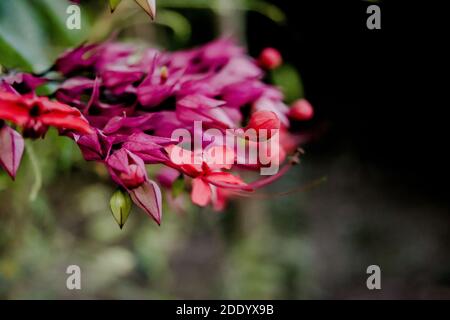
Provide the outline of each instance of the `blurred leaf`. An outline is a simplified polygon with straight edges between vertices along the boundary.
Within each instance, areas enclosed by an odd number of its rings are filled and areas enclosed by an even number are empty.
[[[42,18],[41,21],[41,25],[45,30],[47,36],[47,40],[52,47],[59,46],[73,46],[84,40],[85,37],[90,28],[89,15],[83,11],[82,18],[82,30],[71,30],[66,27],[66,20],[68,16],[66,11],[67,9],[67,2],[59,0],[40,0],[39,3],[33,2],[34,6],[34,10],[40,14]],[[55,50],[51,50],[48,52],[52,55]]]
[[[272,71],[271,77],[273,81],[276,86],[280,87],[285,96],[285,100],[289,103],[294,101],[304,96],[302,81],[298,72],[294,66],[286,64],[279,68]]]
[[[189,40],[191,36],[191,25],[189,21],[182,15],[174,11],[168,10],[164,10],[159,13],[157,23],[164,26],[168,27],[172,30],[177,41],[183,44]]]
[[[276,6],[267,2],[258,0],[256,1],[251,1],[248,7],[249,10],[252,10],[259,13],[268,18],[279,24],[285,23],[286,21],[286,16],[283,11]]]
[[[73,45],[81,41],[82,37],[86,34],[87,18],[83,14],[83,30],[69,30],[65,24],[67,16],[66,11],[68,2],[59,0],[42,0],[38,1],[18,0],[1,0],[0,5],[0,64],[8,68],[16,68],[22,71],[41,71],[48,68],[55,56],[67,46]],[[54,50],[59,48],[60,46],[62,50]]]
[[[283,11],[276,6],[266,1],[258,0],[237,0],[233,5],[237,10],[246,11],[252,11],[257,12],[263,15],[277,23],[284,23],[286,20],[286,16]],[[217,13],[221,13],[217,10],[221,7],[218,5],[218,1],[208,0],[194,0],[190,1],[182,0],[166,0],[158,2],[158,7],[171,8],[178,8],[201,9],[206,9],[213,10]],[[232,1],[230,0],[223,0],[226,1]]]
[[[1,42],[6,43],[23,57],[25,61],[29,61],[32,65],[34,70],[41,69],[48,66],[48,61],[44,49],[46,45],[45,33],[41,27],[41,19],[33,9],[32,2],[24,0],[4,0],[0,2],[0,34]],[[0,61],[0,62],[8,67],[14,66]],[[26,65],[17,65],[13,67],[26,67]]]
[[[31,71],[32,67],[22,55],[0,36],[0,53],[1,51],[0,60],[0,65],[6,66],[9,68],[20,69],[26,71]]]

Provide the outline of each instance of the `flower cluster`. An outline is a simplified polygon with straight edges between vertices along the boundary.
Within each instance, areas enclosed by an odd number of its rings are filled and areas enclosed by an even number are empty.
[[[270,159],[281,165],[298,148],[302,137],[295,129],[298,122],[308,120],[314,115],[311,105],[305,100],[301,100],[288,107],[283,101],[283,94],[279,89],[263,81],[266,71],[282,64],[281,55],[274,49],[265,49],[257,60],[250,57],[230,39],[221,39],[201,47],[184,51],[166,52],[114,42],[81,46],[66,52],[58,58],[51,70],[43,76],[24,74],[10,74],[0,80],[0,165],[14,178],[23,152],[23,137],[32,138],[43,137],[50,126],[58,128],[62,134],[76,141],[86,161],[96,161],[105,165],[113,181],[130,195],[131,199],[160,225],[162,215],[161,192],[158,184],[149,177],[146,165],[158,165],[159,171],[156,177],[160,185],[170,190],[177,181],[183,181],[185,187],[190,188],[192,202],[200,206],[211,204],[218,210],[223,209],[228,198],[237,193],[249,192],[272,181],[286,171],[282,169],[276,176],[247,184],[236,171],[259,169],[268,164],[259,162],[248,164],[244,161],[238,162],[237,146],[230,147],[217,136],[229,129],[241,129],[242,134],[236,134],[239,144],[255,149],[268,148],[266,143],[246,137],[245,130],[269,130],[265,139],[278,142],[270,145]],[[50,97],[37,97],[35,88],[51,81],[59,84]],[[201,134],[200,151],[192,139],[175,139],[173,133],[181,128],[194,136]],[[195,122],[201,122],[203,131],[199,133]],[[199,154],[200,162],[192,160]],[[224,161],[213,161],[218,158]]]

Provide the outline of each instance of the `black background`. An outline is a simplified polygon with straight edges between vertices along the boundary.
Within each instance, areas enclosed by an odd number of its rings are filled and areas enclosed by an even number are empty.
[[[370,30],[366,28],[367,7],[374,3],[363,1],[294,1],[272,0],[288,15],[288,23],[284,26],[269,25],[260,16],[250,17],[249,30],[250,47],[254,54],[267,45],[280,48],[287,60],[297,66],[304,81],[306,96],[313,104],[317,110],[316,124],[325,123],[329,125],[327,132],[318,142],[309,147],[310,152],[331,156],[335,153],[347,150],[357,156],[362,163],[376,166],[391,183],[407,189],[408,193],[428,197],[430,201],[448,201],[448,172],[449,158],[447,154],[448,139],[446,110],[448,106],[448,99],[440,88],[447,82],[444,71],[444,42],[448,37],[444,7],[431,2],[381,1],[375,3],[381,7],[381,30]]]

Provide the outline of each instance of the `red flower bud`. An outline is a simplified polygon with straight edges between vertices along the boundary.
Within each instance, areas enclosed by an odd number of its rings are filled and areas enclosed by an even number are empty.
[[[261,53],[258,59],[259,65],[263,68],[269,70],[275,69],[281,65],[283,61],[282,57],[280,53],[277,49],[271,48],[265,48]]]
[[[292,104],[292,105],[288,115],[289,115],[289,117],[295,120],[301,121],[305,121],[309,120],[313,117],[314,113],[314,110],[311,104],[305,99],[301,99],[296,101]]]
[[[267,136],[266,134],[267,139],[270,139],[272,135],[272,130],[276,130],[280,129],[280,121],[276,114],[271,111],[261,110],[253,113],[248,124],[244,129],[252,129],[256,130],[256,133],[259,138],[262,130],[267,130]]]

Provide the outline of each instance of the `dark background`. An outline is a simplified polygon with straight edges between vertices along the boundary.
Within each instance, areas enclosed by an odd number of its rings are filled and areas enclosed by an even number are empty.
[[[281,49],[286,59],[297,66],[303,79],[306,96],[316,108],[315,128],[324,128],[320,138],[308,144],[305,162],[313,176],[325,173],[329,183],[319,191],[313,191],[309,212],[311,227],[327,248],[322,250],[323,275],[319,276],[325,282],[329,297],[375,297],[359,288],[360,276],[349,271],[349,266],[378,263],[388,278],[378,296],[385,298],[436,298],[449,297],[449,259],[448,255],[450,223],[448,175],[448,100],[444,72],[444,39],[448,37],[444,8],[430,2],[380,1],[382,30],[370,30],[366,29],[366,8],[373,3],[362,1],[272,1],[286,11],[289,23],[285,26],[275,27],[266,25],[261,17],[251,17],[248,31],[251,51],[258,52],[261,48],[271,45]],[[335,272],[348,280],[328,275]]]
[[[360,158],[361,163],[375,165],[395,184],[408,188],[408,192],[430,197],[430,201],[448,201],[448,188],[445,177],[448,173],[448,158],[446,150],[448,143],[446,112],[448,102],[438,98],[441,71],[444,65],[439,62],[446,33],[442,27],[445,22],[442,9],[430,2],[419,2],[386,1],[375,3],[380,6],[382,14],[382,30],[370,30],[366,29],[366,8],[373,3],[362,1],[272,1],[285,10],[289,21],[288,25],[279,29],[272,27],[263,29],[265,24],[256,18],[249,31],[251,47],[260,48],[271,44],[282,49],[287,59],[294,62],[300,70],[308,98],[318,107],[317,121],[330,121],[332,125],[327,136],[314,146],[321,151],[334,153],[346,148]]]

